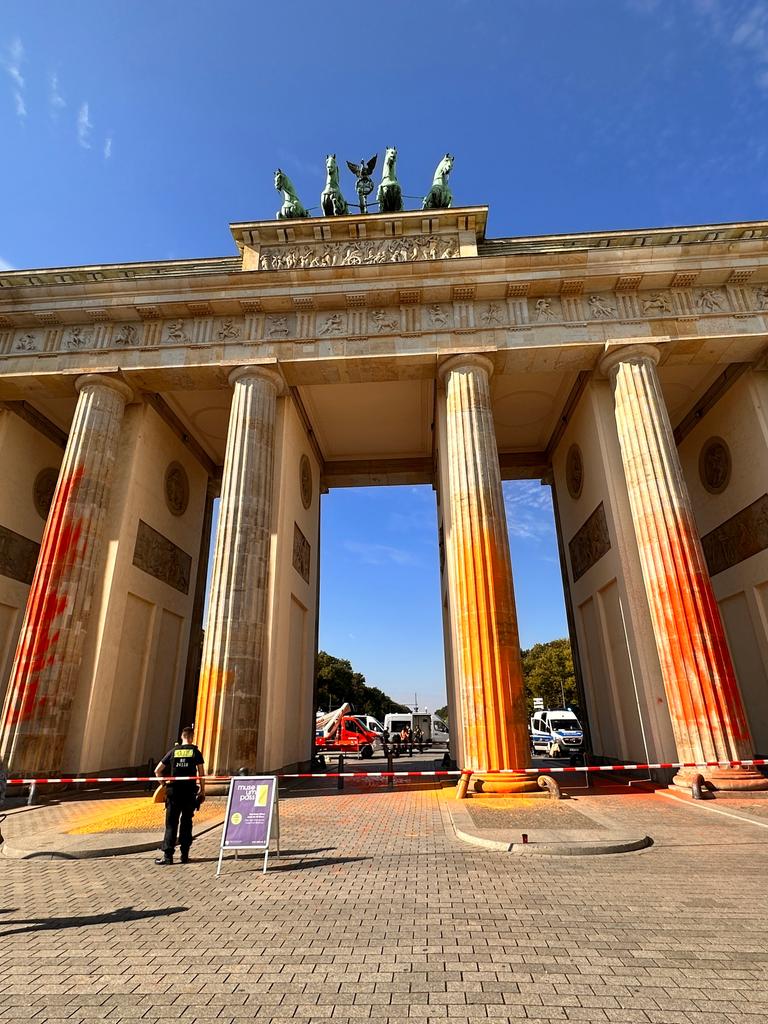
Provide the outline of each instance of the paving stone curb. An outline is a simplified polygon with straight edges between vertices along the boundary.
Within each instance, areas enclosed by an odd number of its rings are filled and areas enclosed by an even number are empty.
[[[596,821],[609,830],[600,837],[585,831],[579,833],[571,829],[564,830],[560,839],[553,835],[554,829],[548,828],[539,830],[541,838],[537,840],[535,826],[531,825],[529,842],[523,843],[499,835],[499,829],[484,829],[476,827],[468,811],[459,800],[443,796],[442,801],[456,837],[466,843],[492,850],[526,857],[539,855],[572,857],[581,856],[595,856],[635,852],[652,847],[654,840],[646,834],[627,835],[615,829],[610,830],[611,819],[592,809],[588,811],[581,807],[581,812]]]

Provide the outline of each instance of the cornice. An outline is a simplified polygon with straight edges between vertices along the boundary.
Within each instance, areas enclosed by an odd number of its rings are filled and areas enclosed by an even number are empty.
[[[486,206],[425,213],[420,211],[391,216],[316,218],[287,222],[244,222],[231,226],[242,255],[194,259],[0,271],[0,315],[20,306],[34,306],[46,297],[50,305],[123,304],[162,301],[190,301],[190,290],[203,297],[213,288],[223,297],[247,291],[256,296],[289,291],[302,286],[331,293],[336,285],[348,291],[352,283],[403,288],[403,279],[419,276],[418,284],[428,287],[432,277],[482,277],[501,272],[520,276],[519,287],[536,288],[541,277],[585,273],[620,276],[634,267],[646,276],[659,273],[664,266],[698,263],[756,263],[768,254],[768,221],[485,239],[484,235]],[[420,239],[421,250],[413,260],[405,247],[401,252],[369,253],[370,266],[345,263],[346,249],[389,244],[405,238]],[[458,240],[458,249],[445,259],[441,250],[430,251],[430,238],[449,238],[453,233]],[[322,251],[328,244],[342,253],[334,265]],[[284,259],[291,249],[301,245],[311,255]],[[243,259],[245,250],[252,252],[250,265]]]

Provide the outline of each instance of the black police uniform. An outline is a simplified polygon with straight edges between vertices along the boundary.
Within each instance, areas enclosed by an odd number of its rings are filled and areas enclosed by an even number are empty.
[[[178,843],[183,860],[188,856],[192,840],[192,819],[195,811],[198,785],[195,780],[170,782],[166,786],[166,802],[165,829],[162,849],[167,862],[172,859],[178,836]],[[161,761],[169,776],[193,776],[199,774],[198,770],[204,763],[204,759],[198,747],[192,743],[179,743],[172,748]]]

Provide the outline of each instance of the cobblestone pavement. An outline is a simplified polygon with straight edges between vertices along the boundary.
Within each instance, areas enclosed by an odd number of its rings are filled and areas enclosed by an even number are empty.
[[[93,861],[0,861],[0,1021],[216,1021],[220,1022],[401,1020],[436,1021],[602,1021],[671,1024],[758,1024],[768,1016],[768,949],[764,938],[768,913],[768,829],[651,794],[605,795],[614,814],[662,839],[643,853],[593,858],[521,858],[465,845],[453,837],[443,800],[434,789],[386,791],[371,782],[354,790],[288,794],[280,803],[284,856],[263,876],[256,858],[227,859],[218,882],[214,876],[219,835],[207,834],[192,849],[197,861],[189,866],[155,867],[150,853]]]

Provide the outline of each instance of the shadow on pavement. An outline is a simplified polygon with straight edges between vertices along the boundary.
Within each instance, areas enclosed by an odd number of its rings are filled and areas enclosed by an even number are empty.
[[[120,923],[173,915],[188,911],[189,907],[181,906],[151,910],[136,910],[131,906],[100,914],[75,916],[59,918],[44,918],[15,921],[4,921],[3,925],[23,925],[27,926],[8,930],[0,929],[0,938],[25,933],[32,933],[50,930],[57,930],[113,923]]]
[[[350,856],[334,858],[304,858],[300,854],[292,864],[283,864],[284,854],[278,859],[273,851],[269,860],[269,873],[280,871],[293,871],[307,868],[326,867],[331,867],[343,864],[373,860],[368,856],[362,856],[358,857]],[[260,864],[263,860],[263,853],[242,855],[238,858],[230,857],[225,857],[223,864],[231,864],[250,861],[256,861]],[[218,862],[218,857],[213,858],[195,858],[194,863]]]

